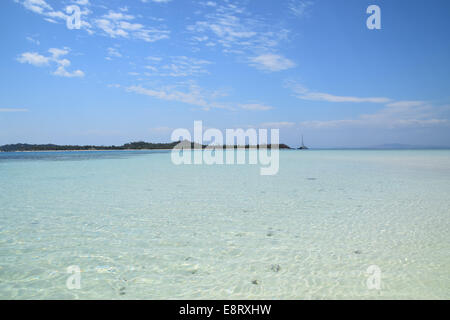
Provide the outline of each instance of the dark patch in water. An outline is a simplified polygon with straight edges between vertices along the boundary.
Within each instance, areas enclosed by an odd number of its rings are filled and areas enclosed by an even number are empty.
[[[355,249],[354,254],[362,254],[362,251],[360,250],[356,250]]]
[[[279,272],[281,269],[281,268],[279,264],[275,264],[271,266],[271,270],[275,272]]]
[[[257,280],[253,280],[251,283],[255,285],[259,285],[259,281]]]

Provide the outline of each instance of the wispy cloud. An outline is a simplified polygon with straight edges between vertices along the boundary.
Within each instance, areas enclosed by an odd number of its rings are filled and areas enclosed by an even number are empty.
[[[301,0],[290,0],[288,4],[288,7],[291,13],[298,17],[303,17],[307,12],[307,11],[314,3],[313,1]]]
[[[129,22],[135,19],[135,16],[121,12],[110,11],[99,19],[95,19],[96,26],[101,29],[104,33],[112,38],[132,38],[142,40],[148,42],[154,42],[160,40],[169,38],[170,31],[163,29],[147,27],[139,23],[135,23]]]
[[[141,2],[146,3],[150,2],[157,3],[168,3],[172,1],[173,0],[141,0]]]
[[[371,114],[364,114],[355,119],[345,119],[321,121],[306,121],[301,123],[302,126],[314,128],[330,128],[353,127],[359,127],[363,128],[372,127],[389,128],[412,127],[423,127],[449,125],[450,123],[448,119],[439,116],[439,108],[422,101],[399,101],[387,104],[380,110]]]
[[[413,100],[396,101],[393,99],[385,97],[362,97],[337,95],[321,92],[311,91],[305,87],[293,81],[287,81],[286,86],[292,90],[298,98],[304,100],[329,102],[332,103],[367,103],[382,104],[383,108],[373,114],[363,114],[356,118],[352,119],[325,120],[323,121],[305,121],[301,123],[302,126],[314,128],[360,127],[382,127],[386,128],[449,125],[448,119],[438,116],[441,108],[433,105],[425,101]]]
[[[36,45],[40,45],[40,41],[32,37],[28,36],[27,35],[26,40],[27,40],[32,43]]]
[[[143,67],[152,73],[148,75],[166,77],[185,77],[198,75],[205,74],[209,73],[205,66],[212,64],[212,62],[207,60],[184,56],[175,56],[164,59],[159,57],[148,57],[146,58],[153,64]]]
[[[53,10],[52,7],[43,0],[24,0],[22,3],[25,8],[36,13],[43,14],[45,10]]]
[[[122,55],[118,50],[118,49],[112,47],[108,47],[110,48],[107,48],[107,56],[106,58],[107,60],[111,60],[113,57],[120,58],[122,57]]]
[[[235,111],[241,109],[251,111],[264,111],[273,109],[273,107],[264,104],[254,103],[237,103],[218,101],[227,94],[217,89],[216,91],[207,90],[201,87],[193,81],[189,81],[187,82],[181,82],[175,85],[165,86],[154,88],[146,88],[140,85],[137,85],[126,87],[126,91],[144,95],[163,100],[178,102],[198,107],[204,111],[208,111],[212,109],[222,109],[231,111]]]
[[[205,1],[207,2],[202,2],[201,4],[208,7],[215,7],[217,6],[217,2],[213,1]]]
[[[427,106],[428,104],[424,101],[413,101],[409,100],[411,101],[398,101],[387,104],[387,106],[391,108],[402,109],[408,109],[416,107]]]
[[[25,52],[20,55],[17,59],[20,63],[27,63],[38,67],[45,66],[49,64],[50,58],[39,54],[35,52]]]
[[[348,103],[361,103],[365,102],[372,103],[387,103],[393,100],[383,97],[365,97],[347,96],[343,96],[326,93],[323,92],[311,91],[305,87],[297,83],[290,81],[286,82],[286,86],[292,89],[296,97],[303,100],[319,101],[323,101],[341,103],[347,102]]]
[[[247,57],[247,61],[253,66],[260,66],[266,61],[260,61],[253,62],[249,57],[263,59],[266,54],[268,60],[272,54],[272,59],[278,57],[278,66],[285,69],[293,66],[294,63],[276,53],[277,49],[282,42],[287,40],[289,32],[287,29],[275,26],[262,18],[253,16],[238,2],[227,1],[219,4],[209,5],[213,11],[209,11],[197,21],[187,27],[187,30],[193,34],[191,39],[197,46],[202,45],[209,47],[221,46],[223,52],[227,54],[234,54]],[[272,71],[277,70],[277,66],[271,65],[264,69]]]
[[[61,22],[64,23],[67,21],[68,15],[64,13],[66,7],[62,10],[55,9],[44,0],[13,0],[16,2],[22,4],[24,8],[42,16],[43,16],[45,21],[52,23],[57,23]],[[91,34],[94,32],[91,29],[91,24],[87,20],[87,16],[92,12],[87,8],[90,4],[88,0],[76,0],[71,4],[75,4],[81,6],[80,10],[81,18],[81,27],[83,28]]]
[[[0,112],[7,113],[24,112],[28,112],[28,109],[20,108],[0,108]]]
[[[62,49],[56,48],[51,48],[47,51],[51,54],[49,56],[45,56],[35,52],[26,52],[21,54],[17,57],[17,61],[21,63],[27,63],[39,67],[48,66],[52,63],[56,64],[57,69],[51,74],[63,77],[82,77],[85,75],[83,71],[77,70],[71,72],[65,69],[71,65],[71,61],[65,58],[60,57],[66,56],[71,50],[66,47]]]
[[[251,104],[240,104],[239,107],[245,110],[256,111],[265,111],[273,109],[273,107],[271,106],[266,105],[262,104],[253,103]]]
[[[155,89],[145,88],[141,86],[131,86],[126,88],[127,91],[149,96],[159,99],[168,101],[172,101],[184,103],[191,105],[200,107],[205,110],[219,106],[219,104],[211,101],[211,99],[205,91],[193,82],[189,82],[191,83],[174,86],[169,86],[157,88]]]
[[[296,124],[295,122],[283,121],[281,122],[268,122],[262,123],[258,126],[265,128],[290,128],[295,126]]]
[[[267,71],[275,72],[276,71],[280,71],[292,68],[296,66],[296,64],[290,60],[280,55],[276,54],[263,54],[258,56],[250,58],[250,64],[254,66],[259,69]]]
[[[106,14],[98,15],[91,17],[93,13],[90,8],[90,2],[86,0],[78,0],[71,3],[81,6],[81,28],[86,30],[90,35],[98,32],[103,35],[113,38],[135,39],[142,40],[146,42],[154,42],[160,40],[169,38],[170,31],[162,27],[154,27],[135,22],[136,16],[126,13],[129,9],[121,7],[118,11],[108,10]],[[65,12],[67,6],[60,10],[54,9],[44,0],[15,0],[23,5],[26,9],[43,16],[46,21],[53,23],[66,23],[68,16]],[[153,2],[167,2],[169,1],[155,0]]]
[[[73,0],[74,3],[82,6],[90,5],[90,4],[89,0]]]
[[[62,64],[57,67],[57,71],[56,69],[52,74],[58,76],[71,78],[74,77],[84,77],[84,72],[80,70],[76,70],[72,72],[67,71],[65,68],[66,66],[70,65],[70,62],[66,64]]]

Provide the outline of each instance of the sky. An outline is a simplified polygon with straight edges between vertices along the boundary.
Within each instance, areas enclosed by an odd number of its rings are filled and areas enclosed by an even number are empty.
[[[25,143],[120,145],[132,141],[169,142],[172,131],[177,128],[193,129],[194,120],[202,120],[204,128],[280,128],[280,142],[294,147],[299,145],[302,133],[309,147],[357,147],[396,143],[415,145],[450,146],[450,1],[444,0],[276,0],[126,0],[0,0],[0,144]],[[371,4],[379,6],[381,14],[381,29],[368,29],[366,23],[370,15],[366,11]],[[80,28],[68,28],[67,19],[74,14],[66,9],[74,5],[80,9]]]

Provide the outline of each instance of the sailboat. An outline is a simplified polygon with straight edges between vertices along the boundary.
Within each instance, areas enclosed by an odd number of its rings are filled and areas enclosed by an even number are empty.
[[[301,146],[297,149],[300,150],[308,150],[309,148],[304,145],[303,136],[302,134],[302,141]]]

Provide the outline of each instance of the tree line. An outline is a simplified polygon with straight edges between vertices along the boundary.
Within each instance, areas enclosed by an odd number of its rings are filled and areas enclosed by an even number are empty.
[[[134,142],[127,143],[121,146],[104,146],[86,145],[82,146],[76,145],[67,145],[45,144],[27,144],[21,143],[15,144],[11,144],[0,146],[0,152],[14,152],[37,151],[73,151],[118,150],[145,150],[172,149],[180,143],[180,141],[168,143],[150,143],[142,141]],[[184,147],[189,147],[189,143],[192,149],[203,149],[207,147],[206,145],[202,145],[187,141],[183,141]],[[244,146],[221,146],[225,148],[259,148],[263,147],[272,148],[272,146],[270,145],[259,146],[261,145],[253,146],[246,145]],[[279,149],[290,149],[290,147],[284,144],[280,144]]]

